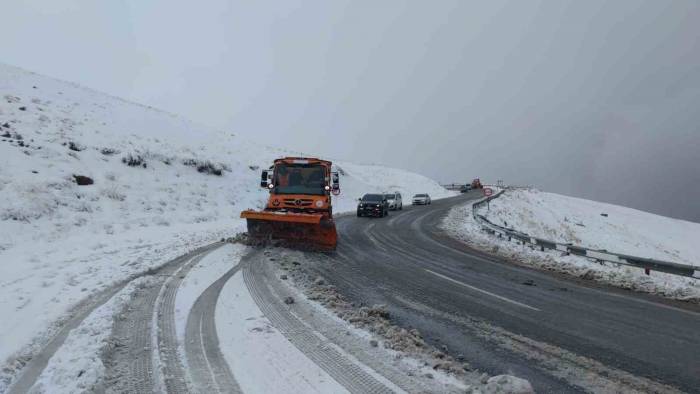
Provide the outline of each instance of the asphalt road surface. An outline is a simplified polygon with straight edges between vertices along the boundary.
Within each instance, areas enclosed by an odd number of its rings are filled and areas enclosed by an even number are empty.
[[[453,198],[435,201],[430,206],[404,207],[403,211],[394,211],[386,218],[358,218],[353,215],[338,216],[339,245],[336,253],[324,255],[306,253],[313,269],[326,278],[351,300],[369,305],[386,304],[397,324],[419,329],[429,342],[448,351],[453,356],[463,355],[474,367],[492,374],[508,373],[529,379],[538,392],[619,391],[667,392],[677,390],[697,393],[700,389],[700,308],[696,305],[666,300],[653,296],[616,289],[519,266],[473,250],[443,233],[437,226],[452,207],[478,197],[477,191]]]

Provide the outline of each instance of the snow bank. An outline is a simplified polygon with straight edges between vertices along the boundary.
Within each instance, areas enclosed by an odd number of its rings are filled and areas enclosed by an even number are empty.
[[[48,78],[0,64],[0,229],[0,341],[0,366],[19,356],[20,349],[25,357],[49,335],[73,305],[115,282],[158,266],[170,259],[204,244],[244,230],[246,224],[238,217],[241,209],[262,207],[268,194],[258,187],[260,170],[288,152],[247,141],[229,132],[214,130],[165,112],[112,97],[68,83]],[[401,170],[336,162],[341,172],[342,195],[336,201],[336,213],[354,209],[355,199],[365,193],[396,189],[407,194],[426,192],[438,197],[452,195],[432,180]]]
[[[534,189],[518,189],[509,191],[490,203],[490,210],[480,209],[480,213],[485,216],[493,223],[510,227],[534,236],[563,243],[570,243],[596,249],[602,249],[613,252],[674,262],[700,267],[700,224],[666,217],[620,206],[544,192]]]
[[[434,199],[444,198],[456,195],[459,193],[446,190],[437,183],[418,174],[375,165],[361,165],[343,162],[334,162],[341,175],[341,182],[342,194],[334,200],[334,210],[341,212],[354,211],[357,206],[357,199],[361,197],[366,193],[376,193],[397,192],[401,193],[405,205],[409,205],[412,196],[421,193],[427,193]]]
[[[563,242],[573,242],[621,253],[627,253],[644,257],[646,252],[652,257],[674,261],[668,256],[678,256],[675,261],[689,263],[695,258],[688,243],[695,239],[698,244],[698,224],[658,216],[627,208],[530,190],[508,190],[502,196],[490,202],[490,212],[485,206],[478,211],[494,223],[523,231],[531,235]],[[524,264],[642,292],[653,293],[680,300],[700,301],[700,281],[654,271],[648,276],[639,268],[609,263],[600,264],[586,258],[548,250],[542,252],[531,247],[502,239],[482,231],[481,226],[472,218],[472,204],[466,204],[452,209],[441,225],[450,235],[478,249]],[[686,234],[673,229],[673,221],[691,233]],[[654,239],[655,223],[661,234]],[[607,212],[607,217],[599,215]],[[543,219],[539,222],[540,214]]]

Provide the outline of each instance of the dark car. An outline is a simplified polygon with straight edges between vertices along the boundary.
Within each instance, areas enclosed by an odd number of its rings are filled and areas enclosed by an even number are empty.
[[[359,201],[357,209],[357,217],[368,216],[383,217],[389,215],[389,204],[387,198],[382,194],[365,194]]]

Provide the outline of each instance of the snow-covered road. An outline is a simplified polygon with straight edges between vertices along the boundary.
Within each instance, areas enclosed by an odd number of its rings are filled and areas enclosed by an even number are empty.
[[[420,378],[409,376],[391,364],[395,354],[382,349],[373,349],[368,339],[372,335],[356,329],[316,307],[295,287],[282,281],[273,266],[275,260],[289,258],[283,249],[254,250],[242,245],[218,242],[179,257],[157,270],[110,289],[108,293],[93,300],[84,313],[75,317],[65,335],[51,342],[21,370],[17,378],[9,387],[8,393],[40,392],[67,393],[81,392],[178,393],[196,392],[249,393],[285,392],[292,393],[325,392],[416,392],[437,391]],[[445,377],[438,385],[440,392],[457,391],[462,385]]]
[[[178,257],[155,271],[139,277],[125,284],[118,284],[106,290],[104,296],[89,300],[84,307],[85,312],[74,316],[63,328],[65,335],[58,335],[44,347],[19,372],[9,388],[9,393],[21,393],[29,391],[67,393],[93,391],[107,387],[120,391],[149,391],[156,387],[166,387],[165,382],[172,386],[185,381],[184,374],[177,361],[178,345],[175,328],[174,299],[180,284],[186,273],[212,250],[220,247],[222,243],[215,243]],[[97,323],[85,324],[93,321],[99,322],[100,330],[90,329]]]

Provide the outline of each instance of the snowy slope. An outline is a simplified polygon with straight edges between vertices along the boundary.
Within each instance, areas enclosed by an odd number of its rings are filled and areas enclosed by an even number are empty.
[[[700,244],[700,224],[660,216],[628,208],[528,189],[511,189],[490,203],[490,210],[485,206],[479,207],[479,214],[484,215],[493,223],[527,233],[534,236],[564,243],[571,242],[582,246],[642,257],[649,257],[697,266],[700,265],[699,254],[694,246]],[[557,251],[541,251],[485,233],[473,218],[471,204],[453,207],[441,227],[454,237],[474,247],[519,263],[638,291],[653,293],[680,300],[700,301],[700,280],[653,271],[649,277],[640,268],[609,263],[601,264],[586,258],[572,255],[563,255]]]
[[[691,265],[700,266],[700,224],[666,217],[620,206],[544,192],[534,189],[520,189],[507,192],[490,204],[490,210],[481,212],[492,222],[501,225],[505,223],[518,230],[534,236],[564,243],[568,242],[596,249],[604,249],[608,251],[681,263]]]
[[[0,361],[0,365],[14,358],[17,352],[43,340],[74,305],[108,285],[161,264],[169,259],[210,241],[242,231],[245,225],[239,217],[241,209],[261,207],[268,194],[258,187],[260,168],[268,166],[274,158],[286,155],[283,150],[259,145],[228,132],[218,131],[152,108],[131,103],[65,82],[55,80],[0,64],[0,251]],[[345,175],[341,177],[342,195],[335,202],[336,213],[354,209],[356,198],[367,192],[397,190],[407,194],[426,192],[438,198],[452,195],[432,180],[402,170],[337,162]],[[94,180],[93,185],[77,186],[74,175],[88,176]]]

